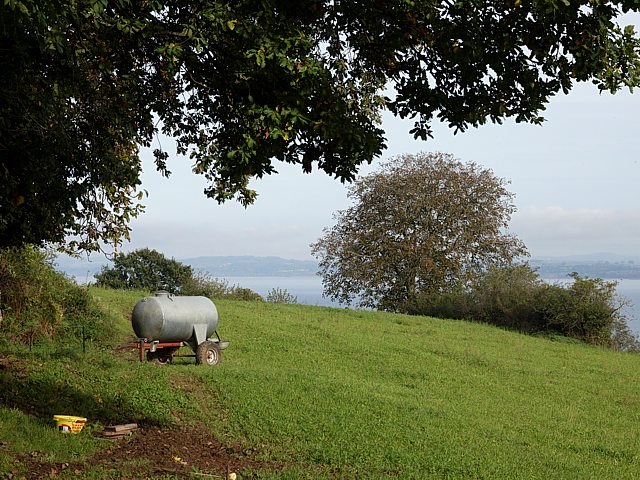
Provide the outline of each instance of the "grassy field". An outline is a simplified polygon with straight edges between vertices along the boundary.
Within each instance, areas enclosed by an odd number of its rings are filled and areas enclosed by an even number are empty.
[[[135,421],[144,426],[174,429],[199,428],[211,433],[224,442],[255,450],[260,459],[280,467],[239,470],[240,478],[480,479],[515,478],[631,479],[640,476],[640,356],[586,346],[572,342],[526,336],[479,324],[372,312],[252,302],[218,301],[221,336],[232,343],[216,367],[195,366],[191,358],[177,359],[173,365],[164,366],[135,362],[135,355],[118,354],[117,345],[133,339],[127,316],[143,292],[127,293],[96,289],[92,292],[118,325],[118,337],[105,344],[90,345],[87,351],[37,344],[32,351],[7,346],[0,372],[0,474],[22,475],[29,471],[23,455],[35,455],[50,462],[78,461],[108,447],[108,442],[90,435],[106,424]],[[75,436],[57,434],[50,419],[56,412],[85,416],[90,420],[87,431]],[[82,471],[86,477],[113,478],[115,474],[102,464]]]

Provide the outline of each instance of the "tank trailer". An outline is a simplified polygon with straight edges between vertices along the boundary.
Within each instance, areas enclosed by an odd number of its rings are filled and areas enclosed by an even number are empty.
[[[132,313],[132,327],[138,338],[138,346],[140,354],[140,360],[144,362],[145,354],[147,360],[163,364],[171,363],[174,355],[180,347],[187,346],[193,350],[197,364],[216,365],[220,360],[220,351],[228,347],[229,342],[221,340],[217,332],[219,316],[215,305],[209,298],[201,296],[173,296],[166,292],[158,292],[153,296],[145,297],[136,304]]]

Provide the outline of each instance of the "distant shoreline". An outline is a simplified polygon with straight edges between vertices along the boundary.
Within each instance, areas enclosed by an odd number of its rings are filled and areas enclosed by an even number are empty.
[[[177,260],[196,270],[218,278],[229,277],[309,277],[318,275],[318,264],[312,260],[295,260],[276,257],[238,256],[210,256],[182,259]],[[542,259],[533,258],[527,262],[544,279],[558,279],[567,278],[573,271],[584,277],[608,279],[606,280],[640,279],[640,261],[630,260],[614,260]],[[93,282],[93,276],[110,263],[103,256],[89,261],[85,258],[73,258],[61,256],[56,259],[56,269],[72,277]]]
[[[595,278],[600,278],[609,280],[626,279],[630,280],[635,279],[640,279],[640,265],[633,262],[621,263],[602,262],[584,263],[573,263],[563,262],[553,263],[549,262],[539,263],[532,261],[528,264],[536,270],[540,277],[545,278],[561,278],[568,277],[571,273],[575,272],[584,277]]]

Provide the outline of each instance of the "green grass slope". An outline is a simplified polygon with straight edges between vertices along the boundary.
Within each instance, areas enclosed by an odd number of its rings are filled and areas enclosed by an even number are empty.
[[[0,470],[11,463],[11,451],[30,451],[27,436],[52,438],[37,448],[61,462],[71,455],[103,448],[103,441],[79,435],[62,443],[46,429],[51,414],[65,412],[90,417],[89,430],[110,422],[136,421],[149,425],[202,425],[225,441],[260,447],[261,456],[290,466],[280,471],[243,472],[261,478],[461,478],[617,478],[639,478],[640,468],[640,356],[516,334],[480,324],[371,312],[251,302],[219,301],[220,335],[231,342],[220,365],[213,367],[195,366],[192,359],[180,359],[168,367],[141,363],[129,357],[116,356],[94,344],[88,353],[8,352],[6,358],[24,361],[19,375],[7,368],[0,372],[2,383],[0,419]],[[131,338],[127,316],[141,292],[131,294],[95,289],[94,294],[120,324],[121,342]],[[19,422],[27,426],[23,433],[7,426]]]

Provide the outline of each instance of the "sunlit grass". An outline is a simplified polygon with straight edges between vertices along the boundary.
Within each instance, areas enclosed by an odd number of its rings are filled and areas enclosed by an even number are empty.
[[[135,338],[131,327],[130,318],[132,309],[136,302],[145,296],[152,294],[143,290],[117,290],[95,287],[89,287],[89,290],[103,310],[114,318],[115,325],[117,329],[117,335],[121,341],[125,341]]]
[[[87,354],[60,355],[21,351],[18,355],[26,361],[21,372],[2,371],[2,403],[8,407],[0,410],[0,439],[9,451],[41,450],[57,458],[87,455],[102,444],[90,436],[90,431],[108,423],[138,422],[144,425],[178,426],[202,424],[221,439],[258,447],[263,458],[287,462],[290,467],[281,472],[250,472],[259,478],[560,478],[636,478],[640,467],[640,356],[576,344],[526,336],[479,324],[340,309],[225,300],[216,302],[220,315],[219,333],[231,342],[217,367],[196,366],[190,357],[167,367],[137,362],[135,354],[115,357],[111,350],[94,346]],[[128,317],[133,306],[145,292],[125,293],[93,289],[93,293],[113,314],[122,343],[133,338]],[[89,417],[88,432],[60,439],[49,420],[55,412]],[[10,457],[0,456],[0,472],[11,464]],[[99,477],[100,467],[91,470]]]
[[[0,437],[5,444],[10,445],[12,451],[17,452],[28,453],[37,458],[44,458],[52,462],[60,462],[87,455],[98,450],[103,442],[89,435],[83,434],[69,434],[63,435],[57,432],[55,421],[51,418],[36,418],[31,415],[27,415],[17,409],[5,408],[0,408]],[[0,461],[0,468],[4,462]]]
[[[483,325],[369,312],[261,304],[237,304],[223,324],[234,345],[229,349],[223,373],[198,369],[197,374],[218,387],[228,411],[229,426],[249,443],[267,443],[274,456],[292,456],[318,463],[339,466],[354,476],[376,478],[401,474],[403,478],[447,477],[518,478],[607,478],[613,470],[618,478],[633,478],[639,467],[640,432],[632,426],[640,417],[640,357],[586,346],[561,343],[524,336]]]

